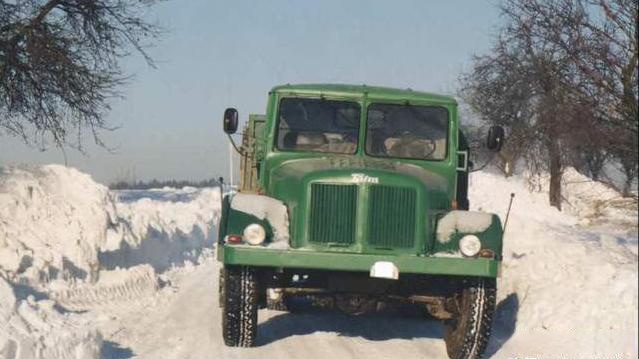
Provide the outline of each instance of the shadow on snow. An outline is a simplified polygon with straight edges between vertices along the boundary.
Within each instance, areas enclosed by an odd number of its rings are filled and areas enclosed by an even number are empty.
[[[424,338],[443,339],[443,326],[440,321],[430,319],[426,316],[420,317],[413,314],[408,317],[391,312],[374,313],[361,316],[350,316],[334,311],[328,311],[312,308],[302,312],[286,313],[273,317],[259,324],[259,335],[257,339],[257,346],[264,346],[291,336],[308,335],[318,332],[336,332],[339,336],[350,337],[359,337],[373,341],[382,341],[396,339],[410,340]],[[515,331],[519,306],[519,298],[517,293],[512,293],[498,304],[494,316],[491,338],[485,353],[485,357],[493,356],[511,338]]]
[[[134,353],[131,349],[127,348],[120,347],[117,343],[109,341],[104,341],[101,350],[101,359],[128,359],[134,357]]]
[[[122,268],[128,268],[142,264],[150,264],[159,274],[173,266],[182,266],[187,260],[195,263],[204,248],[213,248],[217,232],[212,228],[207,236],[200,227],[194,226],[190,233],[185,233],[178,230],[174,233],[166,233],[149,226],[147,238],[143,240],[136,248],[123,241],[120,249],[113,251],[101,252],[97,255],[102,269],[112,270],[117,267]]]

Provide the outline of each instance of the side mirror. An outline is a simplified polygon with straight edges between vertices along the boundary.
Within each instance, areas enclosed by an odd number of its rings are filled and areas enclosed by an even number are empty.
[[[487,138],[487,148],[492,151],[496,152],[500,151],[503,145],[505,138],[505,132],[502,126],[495,125],[490,127]]]
[[[229,134],[234,134],[237,130],[239,119],[238,111],[234,108],[227,108],[224,113],[223,124],[223,129],[225,133]]]

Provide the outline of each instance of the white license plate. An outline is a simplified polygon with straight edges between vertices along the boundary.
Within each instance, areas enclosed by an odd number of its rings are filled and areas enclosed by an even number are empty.
[[[399,271],[397,267],[392,262],[384,261],[379,261],[374,263],[370,270],[370,277],[379,278],[392,279],[397,280],[399,276]]]

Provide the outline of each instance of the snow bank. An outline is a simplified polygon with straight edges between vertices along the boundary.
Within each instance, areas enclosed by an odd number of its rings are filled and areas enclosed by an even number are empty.
[[[584,224],[599,224],[609,220],[620,221],[627,224],[636,223],[637,209],[637,198],[625,198],[610,185],[596,181],[582,174],[572,167],[568,167],[564,171],[562,178],[562,193],[564,210],[578,218]],[[546,193],[550,179],[549,175],[533,176],[526,172],[522,175],[530,180],[528,188]]]
[[[89,327],[86,322],[76,321],[71,317],[59,313],[53,309],[53,302],[49,300],[36,301],[32,299],[20,301],[16,300],[11,287],[6,281],[0,278],[0,358],[7,359],[99,359],[102,342],[102,337],[96,330]]]
[[[68,310],[86,310],[106,305],[124,305],[128,302],[155,295],[160,285],[156,271],[166,269],[174,265],[189,264],[215,242],[215,228],[220,210],[220,192],[216,189],[199,189],[193,188],[110,192],[106,187],[95,182],[89,176],[74,169],[56,165],[37,167],[12,167],[0,169],[0,359],[69,358],[98,358],[102,344],[101,334],[91,328],[91,321],[85,317],[60,313],[56,304]],[[19,300],[14,293],[19,288],[26,300]],[[29,293],[45,299],[37,301]]]
[[[99,248],[106,242],[106,228],[114,221],[115,209],[107,188],[94,182],[91,177],[74,169],[56,165],[49,165],[35,168],[4,168],[0,174],[0,270],[10,278],[34,284],[48,281],[52,278],[71,278],[95,280],[99,266],[98,257]]]
[[[517,177],[506,179],[498,175],[479,172],[471,175],[471,206],[489,211],[494,209],[504,220],[511,191],[516,194],[504,240],[504,259],[502,276],[498,284],[498,300],[503,301],[497,312],[494,339],[490,342],[494,350],[503,345],[497,353],[504,356],[518,356],[554,358],[617,357],[637,357],[638,321],[638,296],[636,211],[629,208],[606,212],[610,219],[634,216],[634,222],[624,227],[593,228],[575,214],[591,213],[598,199],[619,198],[619,194],[611,192],[602,184],[590,182],[568,183],[564,193],[573,205],[568,211],[560,212],[549,206],[547,192],[529,192],[529,184],[523,179]],[[523,353],[520,348],[534,348]],[[512,332],[504,332],[504,328],[511,328]],[[568,172],[568,178],[576,175]]]
[[[107,249],[115,249],[123,240],[133,246],[140,245],[153,231],[162,232],[170,236],[185,234],[191,235],[199,230],[198,236],[201,241],[198,245],[210,244],[215,234],[212,230],[218,219],[221,200],[219,190],[211,188],[198,189],[186,187],[182,189],[169,189],[142,191],[115,191],[117,197],[116,208],[119,222],[118,227],[109,229],[108,234]]]
[[[120,191],[112,193],[106,187],[95,182],[89,176],[74,169],[57,165],[47,165],[33,168],[7,168],[0,172],[0,272],[12,281],[35,286],[42,286],[55,279],[96,282],[99,269],[112,269],[149,263],[157,269],[164,269],[193,255],[197,256],[203,247],[213,246],[215,234],[213,228],[219,215],[220,194],[217,189],[205,189],[185,188],[181,190],[168,189],[147,191]]]
[[[637,210],[637,198],[624,198],[614,189],[603,183],[595,181],[580,173],[573,168],[569,168],[565,170],[562,178],[563,186],[563,195],[567,204],[567,210],[582,218],[586,219],[590,223],[597,224],[608,219],[614,219],[628,223],[636,222]]]
[[[117,200],[115,204],[118,222],[107,230],[107,238],[103,251],[99,256],[102,268],[113,269],[117,267],[129,267],[140,264],[151,264],[157,271],[162,271],[173,265],[196,261],[203,248],[213,248],[217,234],[215,227],[219,219],[221,199],[219,190],[211,188],[198,189],[186,187],[182,189],[169,189],[142,191],[114,191]]]

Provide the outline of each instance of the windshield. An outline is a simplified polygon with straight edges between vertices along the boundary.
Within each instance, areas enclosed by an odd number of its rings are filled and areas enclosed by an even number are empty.
[[[373,104],[368,107],[366,142],[366,153],[373,156],[417,159],[442,160],[446,158],[447,151],[448,113],[444,107],[388,104]]]
[[[311,151],[350,154],[354,154],[357,149],[359,130],[360,107],[358,103],[320,99],[292,98],[285,98],[280,101],[278,121],[277,148],[283,150]]]

